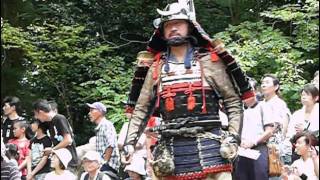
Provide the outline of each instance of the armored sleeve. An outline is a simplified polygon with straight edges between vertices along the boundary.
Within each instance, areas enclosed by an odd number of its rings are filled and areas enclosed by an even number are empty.
[[[151,115],[154,109],[156,100],[156,96],[154,90],[156,83],[156,82],[153,78],[153,72],[156,68],[152,66],[153,67],[150,67],[147,74],[143,85],[138,99],[134,109],[132,117],[130,121],[126,139],[125,144],[135,145],[140,136],[143,132],[144,128],[145,128],[150,115]]]
[[[201,58],[200,62],[202,63],[204,76],[211,87],[216,89],[222,97],[224,101],[224,104],[229,121],[229,126],[228,131],[233,134],[239,134],[240,126],[242,122],[243,111],[242,108],[242,103],[241,99],[239,95],[236,91],[229,76],[226,71],[226,66],[221,60],[215,61],[211,61],[210,54]]]
[[[219,40],[215,40],[211,42],[213,47],[221,46],[222,48],[221,52],[218,53],[219,58],[221,59],[226,66],[226,69],[231,79],[234,83],[236,87],[240,94],[242,100],[245,100],[254,97],[255,95],[254,91],[250,85],[249,80],[247,76],[236,61],[234,57],[225,49],[224,48],[224,44]]]

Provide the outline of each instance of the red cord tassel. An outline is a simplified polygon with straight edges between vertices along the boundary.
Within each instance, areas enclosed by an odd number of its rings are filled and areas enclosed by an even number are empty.
[[[174,110],[174,99],[171,97],[169,97],[165,99],[165,106],[167,111],[169,112]]]
[[[196,98],[194,96],[190,95],[187,100],[188,101],[187,108],[190,112],[191,111],[195,108]]]

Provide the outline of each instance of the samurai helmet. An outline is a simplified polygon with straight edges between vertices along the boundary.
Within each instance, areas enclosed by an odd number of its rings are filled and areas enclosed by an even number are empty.
[[[160,27],[164,22],[172,20],[184,20],[191,21],[190,16],[190,12],[188,7],[182,4],[178,3],[171,3],[173,4],[168,4],[164,9],[164,10],[157,9],[158,14],[162,15],[161,16],[160,18],[154,20],[154,23],[153,23],[155,27],[156,28]]]
[[[157,9],[157,11],[160,16],[161,17],[156,19],[152,22],[155,28],[155,32],[151,37],[148,44],[147,50],[154,53],[157,52],[166,51],[168,42],[164,37],[163,32],[163,24],[168,21],[175,20],[186,20],[189,24],[190,30],[189,35],[187,38],[193,42],[196,46],[201,47],[206,47],[210,46],[212,40],[196,21],[195,16],[194,10],[188,6],[187,1],[180,0],[177,4],[177,2],[169,4],[163,10]]]

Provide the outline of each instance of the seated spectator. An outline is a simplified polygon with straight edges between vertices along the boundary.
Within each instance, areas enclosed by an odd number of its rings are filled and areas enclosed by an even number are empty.
[[[103,173],[99,170],[102,164],[102,159],[99,153],[95,151],[90,151],[86,152],[82,159],[82,164],[84,168],[85,172],[81,174],[80,180],[112,180],[107,175]]]
[[[294,161],[291,166],[284,169],[283,175],[283,179],[287,179],[291,178],[296,179],[300,177],[300,179],[305,180],[319,180],[319,157],[315,148],[314,145],[317,144],[317,140],[312,134],[307,132],[304,132],[297,135],[296,138],[295,145],[296,143],[296,148],[295,150],[297,154],[301,156],[300,159]]]
[[[31,124],[31,128],[34,133],[36,133],[36,136],[32,139],[31,139],[29,148],[30,152],[27,159],[27,167],[28,171],[27,180],[36,179],[36,180],[40,179],[44,179],[45,175],[50,172],[50,161],[48,155],[42,155],[43,150],[48,147],[52,147],[52,143],[50,139],[46,134],[46,133],[48,129],[48,123],[42,123],[38,120],[34,120]]]
[[[72,157],[72,156],[69,150],[65,148],[61,148],[57,150],[52,151],[54,152],[53,153],[51,160],[51,167],[55,170],[49,173],[45,176],[45,180],[55,180],[59,179],[66,180],[75,180],[78,178],[68,170],[66,170],[70,161],[71,161]]]
[[[1,180],[21,180],[21,173],[20,173],[17,165],[8,160],[8,159],[5,154],[6,154],[6,148],[3,142],[3,138],[1,136]]]
[[[21,179],[26,179],[27,173],[26,164],[27,166],[27,159],[26,159],[29,153],[29,146],[30,142],[26,137],[26,130],[28,125],[23,121],[15,121],[13,125],[13,131],[15,139],[11,139],[7,142],[17,145],[18,149],[19,156],[18,160],[19,170],[21,171],[22,175]]]

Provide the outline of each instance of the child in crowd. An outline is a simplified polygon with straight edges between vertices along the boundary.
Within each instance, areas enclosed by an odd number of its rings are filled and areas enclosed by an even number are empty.
[[[6,144],[5,146],[6,152],[6,156],[7,156],[9,161],[10,161],[17,166],[18,166],[18,162],[19,156],[18,149],[17,145],[13,144]]]
[[[1,135],[1,177],[0,179],[3,180],[21,180],[21,174],[19,170],[18,171],[18,166],[10,161],[8,159],[6,155],[6,147],[3,141],[3,137]],[[2,132],[1,133],[2,135]]]
[[[15,138],[9,140],[9,143],[14,144],[18,147],[19,156],[18,160],[19,170],[20,170],[22,174],[21,179],[24,180],[26,179],[27,173],[26,164],[27,166],[27,160],[26,158],[29,153],[29,146],[30,142],[26,137],[26,130],[28,126],[25,121],[15,121],[13,125],[13,130],[14,136]]]
[[[75,180],[78,178],[68,170],[67,169],[68,165],[72,158],[72,156],[69,150],[65,148],[61,148],[57,150],[52,151],[54,152],[53,153],[51,160],[51,168],[53,168],[55,170],[49,173],[45,176],[45,180],[55,180],[59,179],[64,180]]]
[[[27,180],[33,180],[31,179],[39,180],[43,180],[46,174],[50,172],[50,161],[48,157],[42,153],[45,148],[53,146],[52,145],[52,143],[50,139],[46,134],[46,133],[48,129],[48,124],[44,122],[45,123],[42,123],[38,120],[34,120],[31,124],[31,128],[34,133],[36,133],[36,135],[32,140],[31,138],[29,149],[30,147],[30,152],[27,161],[27,167],[28,171]]]
[[[89,151],[83,156],[82,160],[82,164],[84,168],[85,172],[83,173],[82,174],[80,180],[112,180],[107,175],[99,171],[100,168],[102,163],[102,159],[99,153],[95,151]]]

